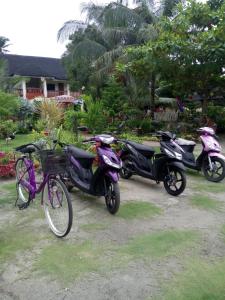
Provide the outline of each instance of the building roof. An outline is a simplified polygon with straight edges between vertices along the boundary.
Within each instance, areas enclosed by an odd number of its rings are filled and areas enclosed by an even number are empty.
[[[30,56],[17,55],[11,54],[5,54],[1,56],[6,59],[8,63],[8,70],[9,76],[17,75],[31,77],[45,77],[52,78],[60,80],[66,80],[67,78],[65,70],[62,64],[61,59],[44,57]]]

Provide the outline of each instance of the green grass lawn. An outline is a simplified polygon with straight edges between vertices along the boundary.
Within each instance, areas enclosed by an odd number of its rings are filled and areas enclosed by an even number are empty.
[[[155,215],[160,214],[161,210],[161,209],[153,204],[148,202],[136,201],[130,201],[120,206],[120,207],[119,211],[117,215],[125,219],[145,218],[154,216]]]
[[[64,282],[70,282],[77,278],[85,275],[90,272],[95,272],[99,270],[101,266],[101,262],[104,251],[104,246],[96,245],[90,241],[86,241],[82,243],[74,244],[67,243],[66,246],[64,241],[60,241],[60,243],[54,244],[45,248],[44,249],[34,267],[39,273],[47,274],[54,278],[58,279]]]
[[[164,299],[165,300],[225,300],[225,261],[214,263],[207,263],[198,259],[187,264],[184,273],[178,274],[176,278],[170,282],[165,290],[164,296],[159,296],[158,300]]]
[[[24,144],[33,142],[31,134],[22,134],[24,135],[17,134],[15,138],[16,139],[9,141],[8,145],[4,139],[0,139],[0,151],[8,152],[16,150],[14,149],[19,146]]]
[[[191,200],[192,205],[193,205],[200,208],[208,210],[217,210],[221,207],[221,203],[217,200],[201,194],[197,194],[192,197]]]
[[[195,244],[199,239],[199,234],[194,231],[171,230],[167,231],[163,231],[155,232],[150,234],[140,235],[132,239],[126,244],[117,251],[123,256],[126,256],[130,258],[130,260],[138,259],[161,258],[174,255],[178,256],[183,254],[187,249]]]
[[[13,206],[16,200],[16,186],[15,182],[13,182],[11,183],[2,184],[1,186],[0,197],[0,208],[6,205],[10,205]]]

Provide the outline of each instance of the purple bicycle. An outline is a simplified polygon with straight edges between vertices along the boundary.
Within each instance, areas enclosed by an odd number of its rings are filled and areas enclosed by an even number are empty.
[[[71,200],[65,184],[61,180],[59,174],[66,169],[67,159],[64,153],[54,150],[42,150],[36,145],[31,143],[17,147],[16,150],[24,154],[17,160],[15,165],[16,173],[17,197],[15,205],[19,207],[19,209],[26,209],[35,198],[36,194],[42,193],[41,199],[41,203],[43,206],[46,218],[50,228],[57,237],[64,237],[69,233],[72,226],[73,214]],[[37,176],[32,155],[35,152],[39,154],[41,162],[41,181],[37,182]]]

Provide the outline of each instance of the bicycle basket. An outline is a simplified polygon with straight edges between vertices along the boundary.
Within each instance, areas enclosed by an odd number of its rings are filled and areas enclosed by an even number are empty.
[[[60,151],[52,150],[43,150],[39,152],[41,160],[42,170],[44,173],[51,174],[58,174],[65,173],[65,172],[67,165],[67,159],[66,154]]]

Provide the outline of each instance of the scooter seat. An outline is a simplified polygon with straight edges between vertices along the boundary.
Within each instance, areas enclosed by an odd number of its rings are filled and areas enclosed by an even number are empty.
[[[130,144],[133,147],[143,155],[148,158],[152,157],[154,155],[155,151],[154,149],[148,146],[141,144],[131,141],[127,141],[129,145]]]
[[[187,146],[185,145],[190,146],[194,146],[197,144],[195,142],[187,140],[182,138],[179,138],[175,140],[177,143],[178,144],[181,146]]]
[[[95,157],[96,156],[86,151],[76,147],[72,145],[69,145],[68,147],[68,151],[76,158],[90,159],[94,159]]]

